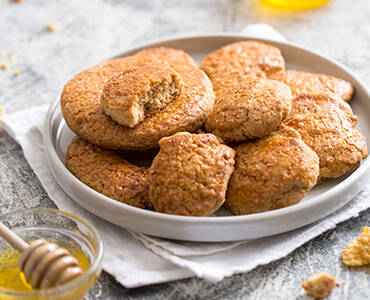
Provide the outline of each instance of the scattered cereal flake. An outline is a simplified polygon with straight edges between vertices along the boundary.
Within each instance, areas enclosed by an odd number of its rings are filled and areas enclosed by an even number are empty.
[[[25,0],[12,0],[13,3],[21,3]]]
[[[333,289],[336,285],[341,284],[334,276],[325,272],[321,272],[323,273],[317,273],[307,280],[308,281],[303,282],[302,286],[308,294],[316,298],[323,298],[329,295]]]
[[[358,238],[358,242],[362,251],[362,254],[365,259],[370,263],[370,227],[367,227],[367,226],[362,229],[361,234]]]
[[[19,76],[21,73],[22,72],[18,69],[14,71],[14,76]]]
[[[54,32],[59,29],[60,25],[58,24],[60,23],[55,22],[47,24],[47,30],[50,32]]]
[[[0,66],[1,68],[1,69],[5,70],[9,68],[9,62],[2,62]]]
[[[370,264],[370,228],[366,226],[362,230],[360,236],[355,240],[350,243],[342,252],[342,260],[345,265],[350,266],[361,266],[365,265]]]

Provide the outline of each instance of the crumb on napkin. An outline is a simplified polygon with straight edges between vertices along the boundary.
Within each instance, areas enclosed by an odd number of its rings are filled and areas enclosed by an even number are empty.
[[[345,265],[350,266],[361,266],[365,265],[370,264],[370,227],[366,226],[362,228],[360,236],[355,240],[350,243],[342,252],[342,260]]]
[[[336,277],[332,275],[325,272],[321,272],[323,273],[317,273],[315,274],[310,278],[306,281],[302,283],[302,286],[308,294],[316,298],[323,298],[329,295],[335,286],[341,284],[337,279]]]

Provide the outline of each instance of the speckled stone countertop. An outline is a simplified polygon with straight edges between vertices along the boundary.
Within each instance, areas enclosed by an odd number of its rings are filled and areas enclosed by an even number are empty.
[[[215,31],[238,31],[250,23],[269,23],[289,39],[302,46],[308,47],[334,58],[346,65],[361,77],[370,86],[370,2],[366,0],[334,0],[320,9],[297,13],[280,13],[262,8],[252,0],[175,0],[171,1],[119,0],[62,0],[56,1],[26,0],[19,4],[6,0],[0,0],[0,63],[10,61],[8,68],[0,71],[0,104],[7,114],[28,107],[52,101],[67,80],[77,72],[119,52],[130,46],[152,39],[178,33],[195,33]],[[194,278],[129,290],[124,288],[105,272],[85,299],[196,299],[200,298],[213,299],[311,299],[302,292],[301,283],[316,271],[328,271],[346,283],[335,289],[328,299],[370,299],[370,268],[348,269],[340,263],[340,253],[347,243],[358,235],[362,227],[369,224],[370,212],[370,208],[358,217],[339,224],[335,229],[327,232],[307,243],[286,257],[247,273],[233,276],[215,284]],[[26,161],[20,147],[0,128],[0,211],[5,212],[24,207],[55,207]],[[57,31],[49,32],[46,28],[48,23],[56,23]]]

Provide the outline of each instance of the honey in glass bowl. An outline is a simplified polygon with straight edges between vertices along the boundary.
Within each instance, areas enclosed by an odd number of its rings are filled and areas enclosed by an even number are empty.
[[[7,244],[5,247],[0,248],[0,287],[12,291],[32,292],[36,291],[32,287],[26,280],[24,276],[19,267],[19,261],[21,254],[16,250]],[[79,263],[81,269],[85,272],[89,267],[91,265],[89,259],[84,252],[80,249],[76,247],[72,246],[68,243],[62,243],[58,241],[48,239],[47,242],[55,243],[60,247],[65,249],[69,251],[71,255],[77,259]]]
[[[68,282],[62,285],[47,289],[41,289],[35,290],[27,283],[18,265],[20,254],[9,246],[4,240],[0,238],[0,300],[32,300],[36,299],[51,300],[78,300],[82,299],[89,289],[96,281],[101,273],[103,253],[103,244],[98,233],[90,223],[83,219],[74,215],[56,210],[35,208],[36,209],[23,209],[0,215],[0,220],[8,227],[28,243],[34,240],[42,239],[56,244],[61,247],[66,249],[78,260],[83,271],[83,274]]]

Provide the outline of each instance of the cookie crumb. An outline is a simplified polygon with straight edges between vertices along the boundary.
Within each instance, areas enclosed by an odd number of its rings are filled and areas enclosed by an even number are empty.
[[[52,23],[47,24],[47,30],[50,32],[54,32],[58,30],[60,26],[59,27],[59,23],[54,22]]]
[[[360,236],[355,240],[350,243],[342,252],[342,261],[345,265],[354,267],[358,266],[362,266],[370,264],[370,227],[366,226],[362,228]]]
[[[19,76],[21,72],[18,68],[17,70],[14,71],[14,76]]]
[[[9,68],[9,62],[2,62],[0,66],[1,68],[1,69],[5,70]]]
[[[323,298],[329,295],[335,286],[341,284],[334,276],[325,272],[321,272],[323,273],[317,273],[307,280],[308,281],[303,282],[302,286],[308,294],[316,298]]]

